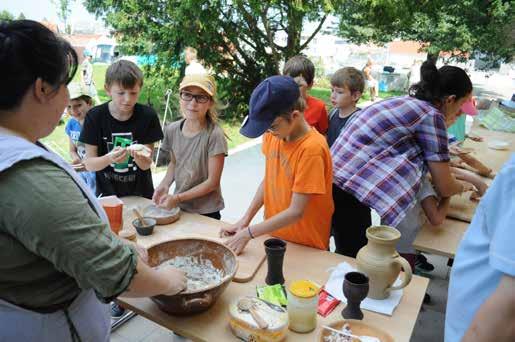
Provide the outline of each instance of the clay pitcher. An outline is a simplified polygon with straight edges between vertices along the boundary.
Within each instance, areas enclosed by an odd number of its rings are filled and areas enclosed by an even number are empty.
[[[412,271],[408,261],[399,255],[395,247],[402,234],[397,229],[387,226],[371,226],[366,231],[368,242],[358,253],[356,258],[358,271],[366,274],[369,278],[369,288],[368,297],[374,299],[384,299],[390,296],[390,290],[397,290],[403,288],[408,285],[412,277]],[[401,271],[402,267],[404,270],[404,278],[399,286],[392,286]]]

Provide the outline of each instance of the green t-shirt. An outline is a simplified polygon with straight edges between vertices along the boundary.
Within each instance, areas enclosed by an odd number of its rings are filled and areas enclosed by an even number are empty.
[[[28,308],[39,309],[68,302],[78,295],[81,290],[94,289],[100,299],[107,301],[126,290],[136,271],[137,257],[136,252],[111,233],[109,227],[100,220],[77,185],[66,172],[50,162],[40,159],[20,162],[0,174],[0,298],[14,304]]]

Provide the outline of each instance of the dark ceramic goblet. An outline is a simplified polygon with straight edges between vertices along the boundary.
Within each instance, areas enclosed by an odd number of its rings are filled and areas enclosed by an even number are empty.
[[[286,249],[286,242],[280,239],[272,238],[271,239],[267,239],[264,243],[267,260],[268,270],[267,275],[265,280],[266,284],[270,285],[279,284],[284,284],[283,269],[283,262],[284,256]]]
[[[362,300],[366,298],[369,290],[369,278],[365,274],[358,272],[350,272],[345,275],[345,279],[343,283],[343,292],[347,300],[347,305],[342,311],[342,316],[346,319],[352,319],[363,320],[363,313],[360,308],[360,304]]]

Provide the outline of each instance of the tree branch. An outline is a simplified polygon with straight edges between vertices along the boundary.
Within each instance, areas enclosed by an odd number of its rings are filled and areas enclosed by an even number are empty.
[[[318,33],[319,32],[328,16],[329,15],[325,14],[318,26],[312,34],[300,47],[300,51],[301,51],[306,48],[311,41]]]

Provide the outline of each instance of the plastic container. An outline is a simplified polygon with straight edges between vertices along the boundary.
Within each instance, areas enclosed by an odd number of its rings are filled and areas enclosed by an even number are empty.
[[[466,115],[462,113],[457,119],[455,123],[448,128],[448,133],[453,135],[457,140],[461,142],[465,140],[465,131]]]
[[[107,215],[110,225],[111,230],[116,234],[122,229],[123,225],[123,202],[116,196],[108,196],[97,199],[102,206]]]
[[[268,328],[264,329],[260,329],[249,312],[240,310],[237,305],[239,298],[231,303],[229,311],[230,317],[230,326],[234,335],[245,341],[260,342],[276,342],[283,341],[286,336],[288,328],[288,313],[282,307],[267,303],[259,298],[249,297],[255,303],[254,308],[258,311],[260,316],[268,323]]]
[[[317,312],[319,288],[316,284],[308,280],[300,280],[292,282],[288,289],[288,307],[289,329],[299,333],[307,333],[313,331],[317,325]]]

